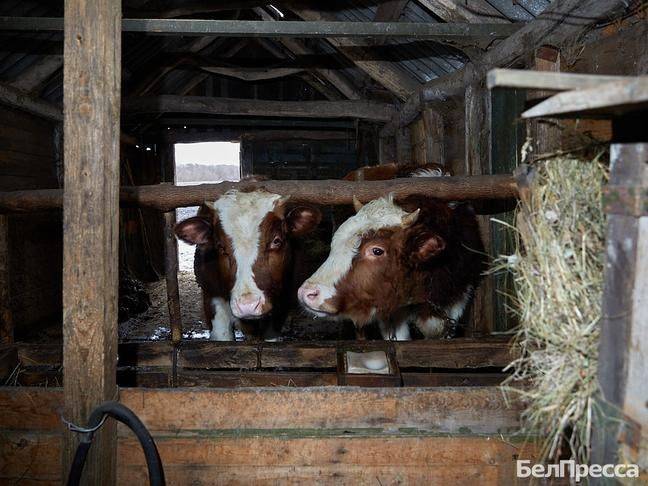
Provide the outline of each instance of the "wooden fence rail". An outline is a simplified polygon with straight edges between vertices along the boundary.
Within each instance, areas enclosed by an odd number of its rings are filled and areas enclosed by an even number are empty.
[[[228,182],[190,186],[177,186],[169,184],[121,187],[120,202],[123,206],[145,207],[166,211],[179,207],[197,206],[208,200],[214,200],[230,190],[235,189],[251,190],[256,188],[283,195],[290,195],[294,201],[315,203],[325,205],[338,205],[351,204],[354,196],[364,203],[392,192],[396,200],[413,195],[419,195],[433,197],[443,200],[502,200],[516,198],[518,194],[517,186],[514,178],[509,175],[482,175],[484,176],[417,178],[397,179],[382,181],[303,180],[269,181],[254,182],[250,181]],[[0,192],[0,212],[26,212],[62,208],[63,189],[37,190]]]

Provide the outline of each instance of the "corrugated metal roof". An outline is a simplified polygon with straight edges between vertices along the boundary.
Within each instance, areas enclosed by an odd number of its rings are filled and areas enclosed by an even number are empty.
[[[413,39],[394,39],[377,46],[369,46],[376,58],[397,66],[419,82],[423,83],[461,68],[468,59],[458,48],[436,42]],[[28,33],[6,34],[0,33],[0,81],[7,82],[17,78],[44,55],[62,52],[62,33]],[[187,38],[178,37],[150,36],[129,33],[124,35],[123,54],[123,71],[125,79],[125,92],[130,88],[129,78],[143,75],[166,51],[187,43]],[[504,17],[513,22],[530,21],[545,9],[550,0],[478,0],[487,3]],[[33,0],[0,0],[0,15],[15,16],[61,16],[63,1]],[[378,6],[376,0],[336,0],[333,4],[327,5],[329,13],[333,12],[338,20],[366,22],[374,20]],[[439,18],[415,0],[409,0],[400,17],[399,21],[422,22],[442,22]],[[42,87],[40,96],[52,101],[60,101],[62,97],[62,74],[60,70],[49,78]],[[164,92],[179,90],[196,74],[186,70],[176,70],[167,75],[168,79],[162,84]],[[359,87],[366,83],[367,75],[341,58],[340,69]],[[325,54],[336,54],[334,47],[324,40],[310,40],[316,51]],[[200,54],[207,57],[219,51],[208,46]],[[471,0],[457,0],[470,5]]]

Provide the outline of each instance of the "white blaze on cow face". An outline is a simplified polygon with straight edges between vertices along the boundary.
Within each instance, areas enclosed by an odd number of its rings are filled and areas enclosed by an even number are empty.
[[[368,232],[390,227],[401,226],[408,213],[395,204],[391,193],[389,197],[376,199],[361,207],[355,215],[345,221],[337,230],[332,238],[330,254],[327,259],[319,268],[300,288],[298,292],[298,298],[307,310],[318,316],[328,315],[338,313],[330,306],[330,301],[335,295],[335,286],[351,269],[353,259],[357,253],[364,234]]]
[[[264,294],[258,287],[254,279],[253,266],[258,257],[261,234],[260,226],[266,215],[274,209],[277,202],[282,196],[264,191],[242,192],[234,190],[228,192],[216,201],[210,205],[217,213],[223,230],[230,239],[236,264],[235,284],[231,291],[230,304],[232,312],[237,318],[248,318],[259,317],[264,313],[262,309],[266,306],[266,298]]]

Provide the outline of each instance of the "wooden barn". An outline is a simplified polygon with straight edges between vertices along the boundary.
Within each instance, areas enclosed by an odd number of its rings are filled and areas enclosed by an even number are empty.
[[[66,483],[78,446],[93,437],[91,412],[105,401],[117,401],[133,411],[154,438],[168,484],[526,484],[530,479],[519,477],[519,461],[539,462],[543,452],[522,424],[523,401],[503,394],[500,384],[511,374],[507,366],[522,353],[511,338],[518,321],[510,311],[514,282],[505,272],[485,272],[461,318],[442,315],[453,328],[447,339],[427,339],[413,331],[413,340],[383,339],[375,327],[357,335],[350,321],[305,316],[291,290],[279,339],[265,340],[237,329],[232,340],[209,340],[201,292],[193,268],[193,249],[180,245],[173,228],[207,201],[216,201],[231,190],[263,190],[319,209],[322,218],[316,230],[295,244],[295,256],[288,270],[299,287],[328,256],[332,236],[357,206],[391,194],[396,203],[412,196],[433,198],[449,207],[466,202],[474,208],[487,263],[512,252],[516,204],[529,188],[529,166],[551,155],[593,146],[610,164],[606,193],[607,230],[598,373],[601,396],[619,417],[612,425],[593,423],[592,464],[618,464],[622,457],[648,468],[648,4],[643,0],[300,0],[0,0],[0,484],[34,485]],[[110,419],[101,422],[85,465],[82,484],[146,484],[149,477],[145,456],[130,429]],[[406,177],[431,163],[444,177]],[[179,156],[199,144],[210,162]],[[363,356],[379,359],[380,367],[369,366]]]

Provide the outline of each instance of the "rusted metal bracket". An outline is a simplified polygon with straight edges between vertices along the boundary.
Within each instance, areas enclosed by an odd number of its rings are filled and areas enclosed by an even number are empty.
[[[611,185],[603,188],[603,209],[606,214],[616,214],[637,217],[641,217],[648,216],[648,187],[634,186],[619,186]]]

